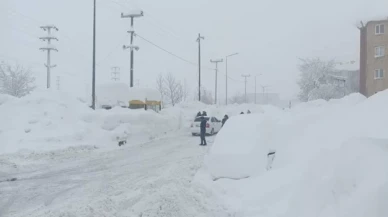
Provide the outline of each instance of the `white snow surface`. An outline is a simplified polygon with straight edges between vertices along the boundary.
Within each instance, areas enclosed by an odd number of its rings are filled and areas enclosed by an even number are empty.
[[[359,94],[353,94],[342,99],[328,101],[320,100],[299,104],[291,109],[282,110],[271,106],[241,105],[216,106],[193,102],[188,102],[164,109],[159,113],[141,110],[131,110],[118,107],[108,110],[91,110],[84,100],[66,94],[53,91],[37,91],[28,96],[18,99],[0,94],[0,181],[0,216],[12,217],[27,216],[120,216],[164,216],[177,217],[181,216],[288,217],[388,217],[388,135],[386,131],[388,100],[388,91],[381,92],[367,99]],[[190,136],[189,125],[199,110],[221,119],[227,113],[230,118],[217,136],[207,138],[209,147],[198,146],[199,138]],[[276,155],[271,169],[267,170],[267,153],[276,149]],[[117,141],[127,138],[128,144],[118,148]],[[245,114],[249,108],[252,114]]]
[[[166,133],[177,130],[180,124],[179,117],[175,117],[158,114],[152,111],[137,110],[133,110],[117,107],[111,110],[91,110],[88,105],[77,99],[71,96],[57,92],[48,92],[36,92],[23,98],[13,98],[4,96],[0,96],[0,120],[2,120],[0,124],[0,153],[9,153],[25,149],[35,151],[61,149],[71,146],[86,145],[105,147],[111,147],[116,145],[118,140],[129,139],[131,143],[138,144],[146,142]]]
[[[196,175],[196,179],[223,198],[228,207],[233,210],[237,216],[332,217],[356,217],[366,216],[381,217],[388,216],[388,136],[386,129],[388,118],[385,114],[388,107],[388,90],[367,99],[357,93],[341,99],[328,101],[320,100],[302,104],[282,112],[269,112],[241,117],[233,117],[224,127],[215,139],[214,143],[205,159],[205,164]],[[271,170],[266,170],[268,150],[276,150],[276,155]]]

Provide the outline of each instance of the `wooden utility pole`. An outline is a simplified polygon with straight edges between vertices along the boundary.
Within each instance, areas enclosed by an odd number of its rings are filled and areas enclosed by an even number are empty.
[[[198,66],[199,73],[198,94],[198,98],[200,102],[201,100],[201,43],[200,43],[202,38],[203,41],[204,39],[204,37],[200,35],[200,34],[199,32],[197,40],[198,44]]]
[[[51,85],[51,74],[50,69],[56,67],[56,65],[51,65],[51,51],[59,51],[51,44],[51,40],[58,40],[55,36],[50,33],[52,33],[51,30],[55,30],[58,31],[58,28],[53,25],[47,25],[45,26],[44,26],[39,27],[43,29],[43,30],[48,32],[48,34],[46,36],[42,37],[39,38],[44,41],[48,40],[47,41],[47,45],[44,47],[40,48],[40,50],[45,51],[47,51],[47,62],[45,65],[47,69],[47,89],[49,89]]]

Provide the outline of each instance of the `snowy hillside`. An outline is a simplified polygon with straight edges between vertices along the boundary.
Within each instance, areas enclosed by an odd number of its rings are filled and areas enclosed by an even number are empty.
[[[385,113],[388,107],[388,90],[367,99],[359,94],[354,94],[339,100],[334,100],[327,102],[322,100],[301,104],[294,108],[283,112],[270,112],[242,117],[242,116],[232,118],[218,135],[205,161],[204,167],[197,173],[196,180],[223,197],[228,205],[238,213],[243,216],[325,217],[355,217],[368,216],[381,217],[388,216],[387,206],[388,202],[388,136],[386,129],[388,118]],[[267,170],[267,154],[272,150],[277,150],[271,170]]]

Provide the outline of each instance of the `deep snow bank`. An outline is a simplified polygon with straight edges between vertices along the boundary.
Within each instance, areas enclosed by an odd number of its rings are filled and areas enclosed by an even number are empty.
[[[285,216],[296,216],[300,217],[319,216],[363,217],[367,216],[380,217],[388,216],[388,172],[387,168],[388,162],[388,140],[372,139],[364,138],[366,139],[353,139],[343,143],[338,150],[326,152],[322,153],[314,159],[303,173],[303,177],[297,185],[290,198],[290,205]]]
[[[197,180],[224,196],[229,205],[243,216],[285,216],[289,217],[326,216],[348,217],[353,216],[388,216],[388,209],[382,204],[387,204],[388,198],[387,194],[388,174],[387,163],[388,155],[388,136],[386,129],[388,118],[386,114],[388,107],[388,91],[384,91],[368,99],[358,94],[354,94],[339,100],[324,101],[320,100],[301,104],[283,112],[265,112],[256,116],[237,117],[230,120],[231,125],[225,126],[218,135],[213,146],[205,160],[204,166],[197,174]],[[276,149],[276,155],[272,170],[265,171],[266,163],[265,159],[269,149]],[[213,181],[214,176],[236,178],[244,176],[249,178],[236,181],[225,179]]]
[[[35,150],[46,150],[59,149],[71,146],[88,145],[97,146],[116,147],[118,139],[126,139],[130,140],[128,144],[137,144],[148,141],[167,132],[179,129],[178,118],[165,115],[158,114],[152,111],[136,110],[132,110],[120,108],[115,108],[111,110],[98,110],[94,111],[89,108],[87,104],[76,98],[63,93],[46,91],[37,92],[22,98],[16,98],[0,96],[0,153],[5,153],[14,152],[22,149]]]
[[[205,163],[213,179],[226,178],[239,179],[249,177],[255,174],[265,171],[267,159],[266,155],[271,148],[269,142],[274,136],[271,130],[271,124],[275,121],[269,116],[265,116],[262,114],[252,114],[248,115],[239,115],[230,118],[216,137],[214,144],[205,160]]]

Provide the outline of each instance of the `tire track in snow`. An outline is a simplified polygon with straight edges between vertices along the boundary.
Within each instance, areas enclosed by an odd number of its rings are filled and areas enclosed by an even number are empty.
[[[174,135],[137,146],[125,146],[117,150],[91,152],[74,157],[58,162],[54,159],[51,165],[31,168],[35,173],[26,172],[17,174],[23,179],[12,185],[5,192],[5,196],[10,197],[18,189],[21,194],[14,197],[19,203],[7,203],[8,213],[15,217],[24,216],[40,217],[59,216],[117,216],[121,217],[134,216],[167,216],[172,217],[179,216],[227,216],[227,212],[224,207],[218,205],[213,195],[200,186],[191,182],[193,176],[202,163],[202,159],[209,147],[198,147],[198,138],[184,135]]]

